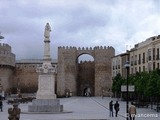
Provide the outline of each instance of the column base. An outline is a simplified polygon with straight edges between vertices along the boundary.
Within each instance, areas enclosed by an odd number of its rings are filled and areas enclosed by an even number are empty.
[[[29,105],[28,108],[28,112],[62,112],[63,110],[63,105],[60,105],[60,101],[57,99],[35,99],[32,101],[32,105]]]

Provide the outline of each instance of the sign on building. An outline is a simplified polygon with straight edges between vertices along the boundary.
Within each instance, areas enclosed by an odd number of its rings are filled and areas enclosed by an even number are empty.
[[[135,86],[133,85],[128,85],[128,91],[130,92],[134,92],[135,90]],[[126,92],[127,90],[127,85],[121,85],[121,92]]]

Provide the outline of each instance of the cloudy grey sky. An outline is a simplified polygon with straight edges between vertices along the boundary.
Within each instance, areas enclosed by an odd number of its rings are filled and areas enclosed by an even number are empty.
[[[113,46],[115,49],[117,54],[124,52],[135,44],[143,41],[149,37],[154,36],[160,34],[160,0],[0,0],[0,30],[1,34],[6,38],[0,42],[7,43],[12,46],[12,50],[16,55],[17,59],[43,58],[43,36],[45,24],[49,22],[52,29],[51,36],[51,54],[52,58],[57,58],[57,50],[58,46],[69,46],[84,47],[107,46]]]

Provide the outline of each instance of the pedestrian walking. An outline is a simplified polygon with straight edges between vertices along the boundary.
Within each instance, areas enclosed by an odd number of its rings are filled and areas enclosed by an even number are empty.
[[[113,101],[111,100],[109,104],[109,111],[110,111],[109,115],[110,117],[114,117],[113,114]]]
[[[2,113],[3,111],[3,102],[1,94],[0,96],[0,107]]]
[[[115,117],[117,117],[119,110],[119,106],[120,106],[117,100],[116,103],[114,105],[115,113]]]
[[[131,102],[131,106],[130,106],[128,111],[130,119],[131,120],[135,120],[136,111],[136,107],[134,106],[133,102]]]

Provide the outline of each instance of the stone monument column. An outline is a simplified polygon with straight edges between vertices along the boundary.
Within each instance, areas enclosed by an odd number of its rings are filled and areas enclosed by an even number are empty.
[[[50,57],[50,36],[51,28],[48,22],[45,27],[44,35],[45,39],[44,37],[44,44],[45,42],[44,47],[44,61],[52,59]]]
[[[56,67],[54,67],[51,65],[50,48],[50,36],[51,28],[48,22],[45,27],[44,38],[45,36],[44,41],[44,55],[43,62],[42,66],[38,67],[37,66],[37,71],[39,75],[38,82],[38,89],[36,97],[38,99],[54,99],[56,98],[55,89],[55,79]]]
[[[36,99],[32,101],[32,105],[29,105],[28,107],[28,111],[31,112],[62,112],[63,110],[63,105],[60,105],[60,102],[57,98],[56,100],[55,87],[55,82],[56,66],[53,67],[51,63],[50,50],[50,36],[51,28],[48,22],[45,27],[44,38],[44,55],[43,62],[42,66],[38,66],[36,70],[39,76],[38,79],[38,90],[36,95]]]

